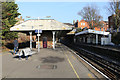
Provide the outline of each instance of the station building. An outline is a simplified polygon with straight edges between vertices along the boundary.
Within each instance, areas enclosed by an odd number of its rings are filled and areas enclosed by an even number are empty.
[[[70,26],[60,22],[53,19],[29,19],[31,20],[27,20],[20,24],[14,26],[10,28],[10,31],[14,31],[26,33],[29,37],[30,35],[30,45],[32,42],[36,42],[36,49],[38,45],[37,46],[38,42],[38,38],[37,34],[39,34],[34,32],[40,30],[39,40],[40,44],[40,48],[54,48],[55,50],[55,44],[57,39],[58,41],[58,39],[57,35],[61,32],[62,33],[68,32],[72,30],[72,26]],[[31,44],[30,46],[32,46]]]
[[[105,45],[109,45],[111,42],[111,36],[110,32],[101,31],[91,30],[93,29],[89,29],[84,31],[83,31],[75,34],[74,41],[76,43],[82,43],[95,44]]]

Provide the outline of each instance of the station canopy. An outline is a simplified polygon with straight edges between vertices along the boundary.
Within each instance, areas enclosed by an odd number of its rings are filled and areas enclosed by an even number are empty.
[[[31,20],[27,20],[20,24],[14,26],[10,28],[10,31],[35,31],[36,29],[43,30],[72,30],[72,27],[63,23],[60,22],[53,19],[29,19]]]
[[[82,31],[78,33],[75,34],[75,36],[81,35],[84,34],[94,34],[105,35],[109,35],[110,33],[111,32],[99,31],[94,30],[90,29],[87,29],[89,30]]]

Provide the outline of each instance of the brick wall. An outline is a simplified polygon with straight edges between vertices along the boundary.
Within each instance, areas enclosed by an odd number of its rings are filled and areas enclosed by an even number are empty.
[[[90,28],[88,22],[87,22],[84,20],[78,21],[78,19],[75,25],[77,27],[82,29],[86,27],[89,29]],[[100,28],[101,27],[95,27],[95,30],[100,31],[101,30],[102,32],[105,28],[105,31],[107,31],[109,27],[107,23],[103,21],[100,22],[103,24],[104,24],[104,26]]]
[[[89,28],[89,27],[88,23],[84,20],[81,20],[80,23],[77,19],[78,27],[79,28],[81,28],[82,29],[86,27]]]

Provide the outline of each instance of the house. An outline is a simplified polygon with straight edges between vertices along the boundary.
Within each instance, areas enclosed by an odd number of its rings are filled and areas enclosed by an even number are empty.
[[[89,29],[90,28],[88,22],[84,20],[81,20],[79,23],[78,19],[76,23],[75,22],[75,27],[83,29],[85,28]],[[94,30],[101,31],[107,31],[109,27],[108,26],[108,22],[106,21],[101,21],[100,23],[104,25],[102,27],[98,27],[100,26],[94,28]]]
[[[100,31],[109,31],[109,29],[108,22],[106,21],[102,21],[100,22],[102,25],[102,27],[97,26],[99,27],[95,27],[94,31],[95,30]]]
[[[86,28],[90,28],[89,27],[88,23],[84,20],[79,21],[78,19],[76,23],[75,22],[75,27],[80,28],[82,29],[86,27]]]

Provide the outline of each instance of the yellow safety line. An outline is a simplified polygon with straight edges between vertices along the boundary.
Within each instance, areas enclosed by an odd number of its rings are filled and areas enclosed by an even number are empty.
[[[63,53],[66,55],[67,59],[73,70],[79,80],[80,80],[80,78],[72,64],[67,55],[68,54]]]

